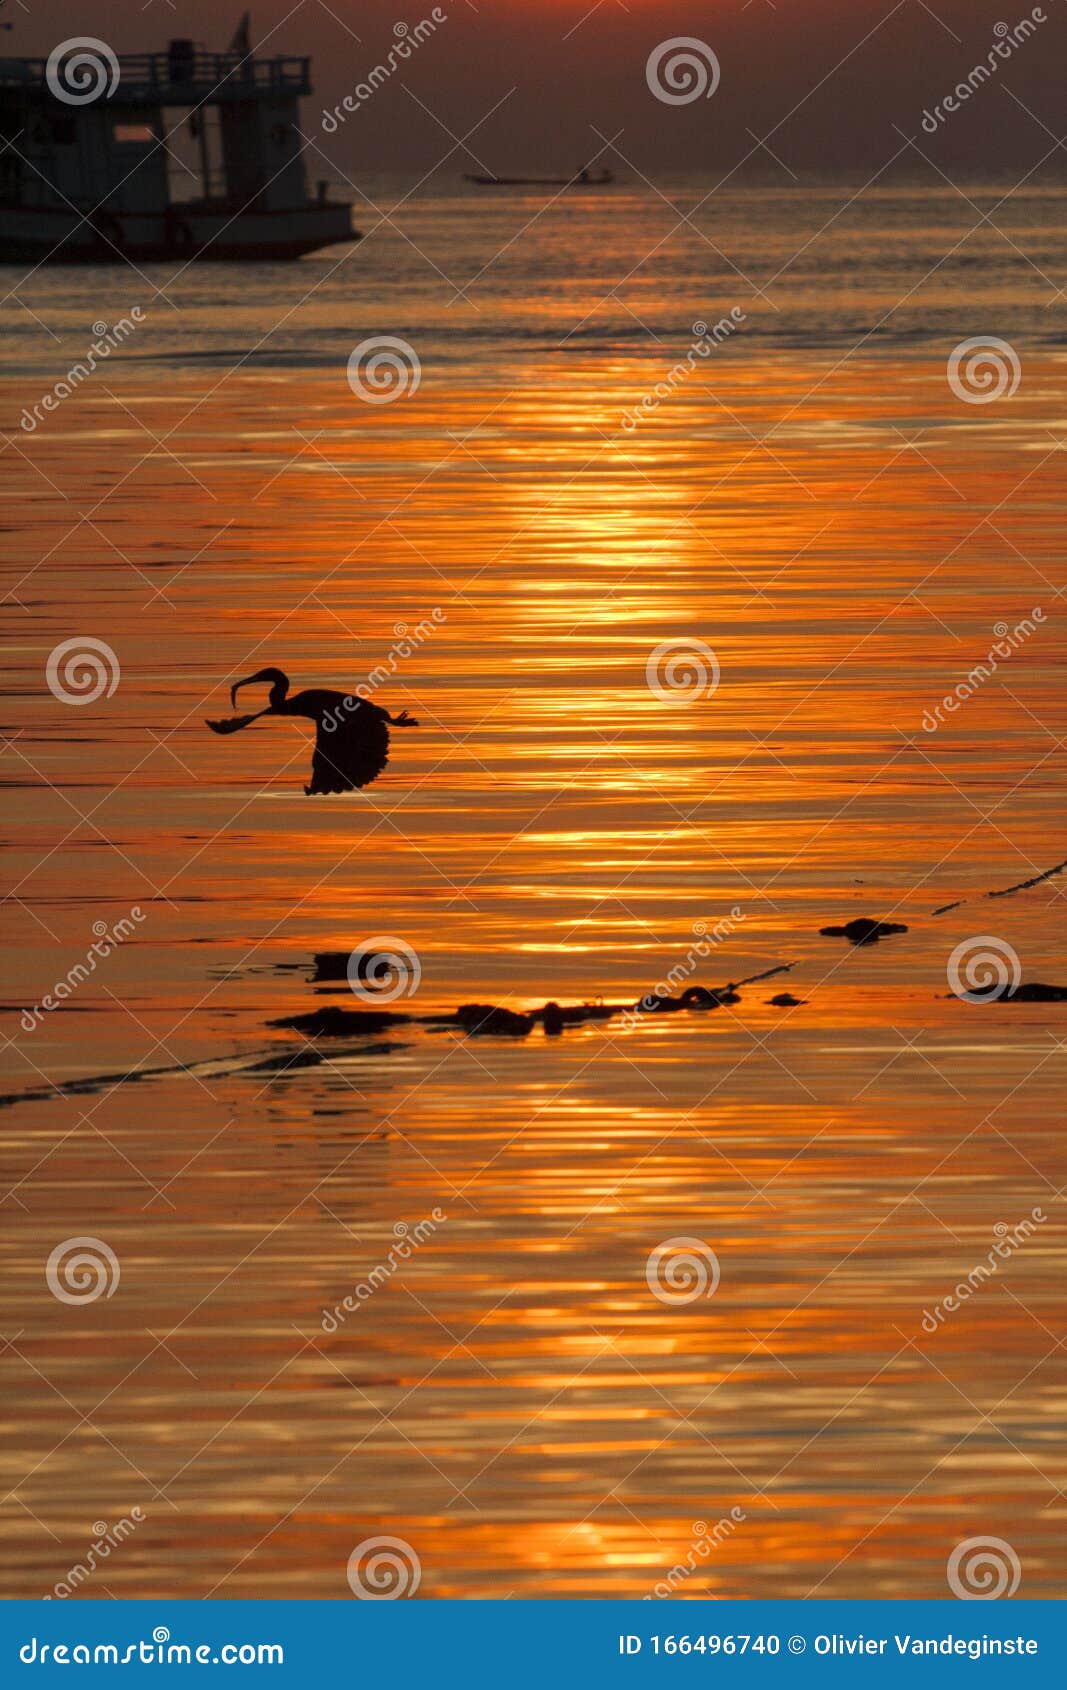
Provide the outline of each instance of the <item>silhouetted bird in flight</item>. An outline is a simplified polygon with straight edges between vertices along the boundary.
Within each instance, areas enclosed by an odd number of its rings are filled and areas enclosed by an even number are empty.
[[[251,684],[270,683],[269,706],[255,714],[208,722],[207,726],[220,735],[239,731],[264,715],[299,716],[315,721],[317,728],[310,783],[303,788],[308,795],[341,793],[367,786],[381,773],[388,760],[389,739],[388,724],[399,727],[414,727],[420,724],[405,711],[394,717],[371,700],[329,689],[307,689],[289,698],[289,678],[279,669],[266,668],[231,686],[231,705],[235,708],[238,689]]]

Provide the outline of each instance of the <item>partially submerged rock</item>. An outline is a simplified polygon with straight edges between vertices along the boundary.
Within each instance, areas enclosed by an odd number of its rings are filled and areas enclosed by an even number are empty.
[[[801,1000],[789,993],[785,992],[777,995],[768,1001],[771,1006],[778,1007],[793,1007],[802,1005],[805,1000]]]
[[[1038,982],[1030,982],[1022,985],[1014,992],[1009,995],[1013,1001],[1035,1003],[1067,1002],[1067,987]]]
[[[541,1019],[544,1032],[547,1036],[557,1036],[562,1032],[566,1022],[565,1014],[557,1002],[553,1001],[545,1004],[541,1014]]]
[[[854,919],[843,925],[830,926],[820,929],[820,935],[830,937],[843,937],[856,946],[875,944],[883,938],[908,931],[907,925],[885,922],[864,917]]]
[[[584,1021],[610,1021],[611,1016],[621,1016],[627,1004],[557,1004],[554,999],[542,1009],[533,1009],[534,1021],[538,1021],[552,1039],[565,1028],[576,1028]]]
[[[490,1036],[526,1037],[535,1025],[533,1017],[496,1006],[479,1004],[461,1005],[456,1012],[456,1021],[472,1036]]]
[[[269,1057],[249,1065],[247,1072],[257,1074],[261,1073],[283,1075],[287,1073],[320,1066],[326,1060],[321,1053],[313,1050],[302,1050],[291,1054],[281,1054]]]
[[[993,981],[987,986],[977,986],[964,993],[950,994],[959,997],[965,1001],[978,1002],[992,1001],[1041,1004],[1067,1002],[1067,987],[1038,982],[1023,983],[1011,990],[1004,990],[1001,982]]]
[[[314,954],[314,967],[311,979],[312,983],[334,982],[347,983],[351,952],[326,952]]]
[[[640,1013],[656,1014],[661,1013],[676,1013],[683,1010],[708,1010],[741,1002],[740,995],[731,984],[719,989],[711,989],[701,986],[692,986],[678,997],[651,995],[640,1000],[633,1008]]]
[[[268,1022],[271,1027],[301,1032],[309,1037],[337,1038],[354,1037],[379,1033],[392,1026],[408,1023],[410,1019],[407,1015],[381,1010],[344,1009],[338,1006],[328,1006],[309,1012]]]
[[[695,1009],[715,1009],[722,1006],[731,1005],[741,1001],[740,995],[731,984],[719,989],[711,989],[700,986],[691,987],[681,994],[680,1003],[682,1008]]]

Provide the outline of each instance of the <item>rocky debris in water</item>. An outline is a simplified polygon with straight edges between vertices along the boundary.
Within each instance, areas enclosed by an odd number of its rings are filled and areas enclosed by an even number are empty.
[[[339,988],[351,989],[353,982],[357,982],[362,991],[368,994],[388,990],[391,980],[386,952],[367,950],[360,952],[335,952],[315,953],[313,959],[314,967],[309,981],[313,986],[326,988],[325,995]]]
[[[347,983],[350,953],[344,952],[314,953],[314,971],[311,977],[311,983],[338,982]]]
[[[741,1001],[740,995],[731,983],[723,988],[714,990],[699,986],[690,987],[681,995],[680,1004],[682,1008],[693,1009],[713,1009],[726,1005],[731,1005]]]
[[[565,1023],[564,1013],[557,1002],[551,1001],[546,1003],[541,1013],[541,1019],[544,1032],[547,1036],[558,1036],[563,1030]]]
[[[534,1020],[541,1020],[545,1033],[550,1036],[556,1036],[567,1026],[578,1025],[591,1020],[605,1020],[623,1012],[629,1006],[585,1002],[579,1005],[561,1006],[552,1000],[544,1006],[542,1010],[533,1012]]]
[[[742,1000],[733,985],[729,984],[723,988],[714,990],[701,986],[689,987],[680,997],[662,996],[648,996],[633,1006],[636,1011],[649,1014],[674,1013],[684,1010],[708,1010],[737,1003]]]
[[[776,995],[773,999],[767,1000],[770,1005],[776,1007],[794,1007],[802,1005],[805,1001],[799,999],[787,992]]]
[[[961,998],[965,1001],[994,1001],[1024,1003],[1054,1003],[1067,1002],[1067,987],[1038,982],[1025,983],[1012,990],[1004,991],[998,982],[994,981],[987,987],[976,987],[963,994],[949,994]]]
[[[246,1066],[241,1072],[252,1074],[274,1074],[280,1079],[300,1070],[317,1068],[330,1062],[331,1058],[321,1051],[310,1049],[291,1054],[281,1053]],[[393,1041],[361,1047],[359,1054],[361,1058],[382,1055],[390,1055],[405,1048],[403,1044]]]
[[[852,945],[859,946],[875,944],[885,937],[909,931],[906,925],[880,921],[869,918],[856,918],[843,925],[830,926],[820,929],[820,935],[828,937],[845,937]]]
[[[320,1066],[325,1060],[322,1054],[316,1051],[307,1050],[285,1055],[273,1056],[250,1065],[245,1072],[252,1073],[271,1073],[282,1075],[288,1072]]]
[[[997,898],[1013,895],[1020,891],[1028,890],[1048,880],[1061,874],[1067,867],[1067,858],[1065,860],[1046,871],[1009,887],[988,892],[986,896],[992,898]]]
[[[1032,889],[1062,874],[1067,868],[1067,858],[1050,869],[1007,887],[987,891],[979,895],[991,899],[1003,898]],[[943,905],[931,912],[935,917],[960,907],[970,900],[960,899],[955,902]]]
[[[267,1024],[272,1027],[300,1032],[310,1037],[337,1038],[375,1034],[395,1025],[408,1023],[411,1019],[406,1015],[387,1011],[346,1009],[335,1006],[328,1006],[306,1013],[271,1021]]]
[[[455,1018],[470,1036],[491,1036],[526,1037],[535,1025],[533,1017],[496,1006],[479,1004],[460,1005]]]

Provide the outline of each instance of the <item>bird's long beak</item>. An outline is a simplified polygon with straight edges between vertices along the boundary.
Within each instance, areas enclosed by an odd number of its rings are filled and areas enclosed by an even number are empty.
[[[233,684],[231,688],[231,707],[236,709],[236,696],[239,689],[250,684],[272,681],[274,677],[270,670],[262,670]]]

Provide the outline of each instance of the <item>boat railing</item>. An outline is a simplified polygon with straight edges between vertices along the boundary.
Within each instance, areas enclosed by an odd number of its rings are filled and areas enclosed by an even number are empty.
[[[110,103],[195,104],[217,100],[233,100],[284,92],[300,96],[311,93],[309,57],[276,57],[259,59],[238,53],[178,52],[172,50],[144,55],[124,55],[118,59],[119,75],[113,86],[103,97]],[[0,86],[47,87],[47,59],[0,59]]]

